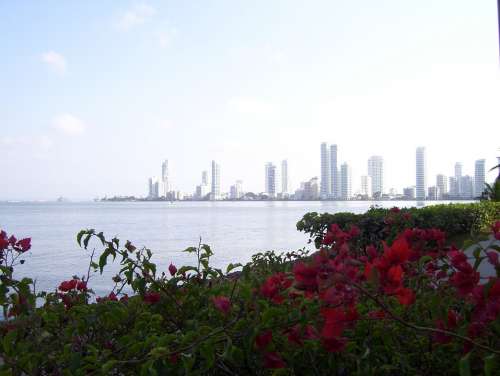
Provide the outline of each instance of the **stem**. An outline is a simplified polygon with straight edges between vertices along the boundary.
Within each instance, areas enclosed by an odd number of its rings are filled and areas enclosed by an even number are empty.
[[[468,337],[446,330],[423,326],[416,325],[406,321],[398,316],[394,313],[377,297],[371,293],[363,287],[355,282],[349,281],[349,283],[355,287],[365,295],[374,301],[378,305],[396,321],[405,326],[416,330],[430,332],[438,333],[454,337],[470,343],[482,349],[495,354],[500,354],[500,350],[496,350],[485,345],[479,343],[475,341]]]

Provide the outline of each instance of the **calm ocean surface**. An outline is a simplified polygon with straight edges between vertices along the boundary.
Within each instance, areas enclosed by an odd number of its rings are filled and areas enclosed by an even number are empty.
[[[74,275],[86,275],[90,253],[79,248],[76,242],[76,235],[80,229],[91,228],[104,232],[109,239],[116,236],[124,242],[127,238],[136,246],[146,246],[152,250],[159,270],[167,270],[170,261],[179,266],[193,263],[193,259],[181,251],[187,247],[197,245],[201,235],[203,243],[209,244],[215,252],[212,262],[213,266],[224,267],[229,263],[247,262],[255,252],[268,250],[287,251],[309,246],[306,235],[297,231],[295,226],[304,214],[311,211],[332,213],[344,211],[359,213],[366,211],[375,202],[173,202],[127,202],[121,203],[89,202],[85,203],[0,203],[0,228],[19,237],[32,237],[32,249],[25,257],[26,263],[17,267],[17,276],[29,276],[37,280],[37,290],[54,290],[62,280],[70,278]],[[110,291],[112,285],[111,276],[117,271],[118,261],[115,266],[108,268],[103,276],[93,275],[90,285],[100,295]],[[381,207],[402,207],[417,206],[416,202],[392,202],[376,202]],[[433,201],[425,204],[435,204],[440,202]]]

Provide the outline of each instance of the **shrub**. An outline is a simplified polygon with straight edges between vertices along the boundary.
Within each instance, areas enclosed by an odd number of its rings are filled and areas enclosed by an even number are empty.
[[[493,374],[499,370],[496,363],[500,354],[500,266],[498,260],[499,247],[492,242],[485,247],[477,246],[472,260],[464,252],[446,245],[444,232],[437,229],[406,229],[396,234],[392,242],[375,243],[365,248],[359,247],[360,230],[355,226],[344,232],[334,223],[324,234],[320,250],[307,258],[304,250],[278,255],[272,252],[257,254],[237,275],[232,271],[240,265],[229,265],[225,272],[210,266],[211,248],[203,244],[184,250],[195,256],[195,265],[177,268],[173,265],[159,267],[151,262],[152,252],[145,248],[138,249],[128,241],[123,246],[117,238],[109,240],[93,230],[79,232],[78,241],[86,250],[92,241],[98,241],[103,248],[95,262],[91,256],[91,269],[101,272],[111,258],[120,260],[121,270],[113,279],[115,288],[105,297],[94,297],[89,276],[63,281],[55,292],[34,294],[31,280],[15,281],[11,271],[26,248],[16,241],[9,241],[5,232],[0,236],[1,264],[1,298],[6,318],[1,325],[0,355],[5,363],[1,367],[3,374],[113,374],[117,375],[208,374],[315,374],[319,375],[374,374],[396,375],[409,374]],[[497,277],[481,280],[477,271],[481,262],[489,262],[496,267]],[[500,221],[493,226],[494,237],[500,240]],[[392,213],[396,223],[405,223],[401,213]],[[134,292],[129,296],[124,293],[126,287]],[[41,305],[35,306],[35,297],[41,299]]]
[[[386,209],[373,207],[364,214],[342,213],[331,214],[327,213],[319,214],[315,212],[307,213],[297,224],[297,230],[307,233],[319,249],[324,232],[333,224],[337,224],[344,229],[352,225],[357,226],[361,232],[359,240],[361,246],[366,246],[387,239],[393,239],[396,233],[405,228],[438,228],[446,232],[448,236],[452,238],[463,235],[475,235],[487,231],[494,221],[500,218],[500,202],[483,202],[468,204],[453,204],[428,206],[420,208]],[[395,211],[403,215],[395,217]]]

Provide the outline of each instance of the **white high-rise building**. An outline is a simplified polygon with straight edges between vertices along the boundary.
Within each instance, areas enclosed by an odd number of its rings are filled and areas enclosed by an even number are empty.
[[[160,184],[159,180],[155,177],[151,177],[148,181],[148,198],[153,199],[158,199],[160,195]]]
[[[443,199],[448,193],[448,187],[447,180],[446,176],[442,174],[438,174],[436,177],[436,183],[438,199]]]
[[[476,160],[475,165],[474,186],[474,197],[480,197],[482,194],[485,188],[485,159],[479,159],[481,160]]]
[[[286,195],[288,193],[289,189],[288,167],[288,164],[287,160],[283,160],[281,163],[281,192]]]
[[[383,158],[380,156],[373,156],[368,159],[368,174],[372,180],[372,192],[373,196],[381,197],[384,192],[383,177],[384,173],[383,166]]]
[[[371,198],[372,196],[372,178],[369,176],[368,176],[364,175],[366,176],[361,176],[361,192],[360,190],[361,195],[368,197],[366,198]]]
[[[352,190],[351,171],[350,167],[347,163],[343,163],[341,166],[340,172],[341,188],[341,197],[343,200],[347,200],[351,198],[352,196]]]
[[[462,163],[458,162],[455,165],[454,169],[455,171],[455,177],[457,184],[457,194],[458,196],[462,196],[462,188],[461,184],[462,180],[462,167],[463,169]]]
[[[210,199],[213,200],[219,200],[221,197],[220,186],[221,188],[221,182],[220,165],[213,160],[212,162],[211,169],[212,178],[211,181],[211,192]]]
[[[460,197],[464,199],[469,199],[473,198],[474,192],[474,187],[473,178],[468,175],[464,175],[466,176],[461,176],[459,185],[461,190]]]
[[[450,176],[449,179],[449,197],[452,198],[458,198],[459,196],[459,192],[458,187],[459,185],[456,178],[454,176]]]
[[[425,147],[418,147],[416,150],[416,200],[426,200],[426,166]]]
[[[169,168],[169,162],[166,158],[162,164],[162,179],[161,179],[163,191],[161,196],[167,197],[168,193],[172,190],[172,187],[170,179]]]
[[[326,143],[321,143],[321,170],[320,193],[320,199],[326,199],[330,198],[331,194],[331,180],[330,157],[330,152]]]
[[[208,185],[208,171],[204,170],[203,172],[202,170],[202,179],[201,184],[204,185]]]
[[[235,200],[240,199],[243,195],[242,182],[241,180],[237,180],[235,184],[230,187],[230,199]]]
[[[332,198],[337,199],[341,196],[339,192],[340,189],[337,158],[338,158],[338,148],[336,144],[332,144],[330,147],[330,182],[331,180],[330,189],[330,194]]]
[[[276,166],[272,163],[270,162],[265,165],[265,193],[271,198],[275,198],[276,196],[276,187],[277,175]]]

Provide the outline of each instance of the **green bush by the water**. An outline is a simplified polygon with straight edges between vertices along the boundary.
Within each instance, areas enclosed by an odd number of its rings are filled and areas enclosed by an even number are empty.
[[[500,373],[500,265],[499,260],[500,220],[489,229],[494,238],[487,244],[477,244],[471,256],[447,244],[441,225],[456,235],[468,231],[480,231],[498,207],[456,205],[403,211],[375,209],[364,215],[337,214],[324,219],[336,218],[333,224],[314,222],[326,230],[314,229],[313,234],[321,238],[321,249],[310,256],[303,250],[279,255],[273,252],[259,253],[245,266],[231,264],[224,270],[210,266],[213,250],[203,243],[185,250],[194,260],[189,266],[154,264],[151,251],[92,230],[80,231],[77,241],[91,259],[87,276],[70,276],[51,292],[39,291],[31,278],[15,279],[14,270],[31,246],[30,239],[17,239],[0,231],[0,301],[4,314],[0,327],[0,375],[360,375],[477,375],[494,376]],[[120,271],[112,278],[109,294],[98,297],[92,289],[92,274],[100,272],[111,262],[120,263]],[[481,278],[478,271],[482,263],[490,263],[495,269],[495,277]],[[476,216],[479,209],[488,214]]]
[[[321,244],[322,237],[326,230],[334,223],[343,228],[353,225],[359,226],[361,232],[358,243],[363,246],[386,239],[389,231],[393,236],[403,228],[438,228],[444,231],[450,238],[466,235],[476,235],[482,232],[487,232],[494,221],[500,218],[500,202],[482,201],[483,202],[434,205],[418,208],[413,207],[400,209],[402,214],[408,213],[408,219],[403,223],[398,223],[405,218],[398,217],[391,221],[390,215],[391,209],[378,208],[374,207],[362,214],[343,212],[333,214],[327,213],[320,214],[316,212],[307,213],[297,224],[297,229],[309,235],[314,241],[317,247]]]

